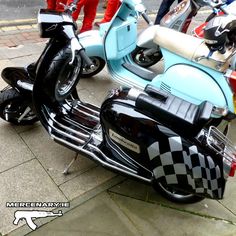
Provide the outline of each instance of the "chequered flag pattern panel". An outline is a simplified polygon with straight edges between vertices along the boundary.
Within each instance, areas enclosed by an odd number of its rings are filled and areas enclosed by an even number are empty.
[[[195,193],[207,195],[208,197],[215,198],[222,198],[223,193],[222,184],[222,177],[220,169],[215,163],[210,156],[205,156],[200,153],[195,145],[189,146],[183,144],[185,141],[178,136],[171,136],[164,141],[164,139],[159,142],[155,142],[148,147],[148,152],[150,160],[155,164],[154,173],[155,177],[161,181],[164,181],[167,185],[173,184],[177,184],[182,186],[186,185],[188,189]]]

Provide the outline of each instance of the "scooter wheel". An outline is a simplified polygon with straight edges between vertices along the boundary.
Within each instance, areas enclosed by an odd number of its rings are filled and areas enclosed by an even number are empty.
[[[160,50],[156,50],[153,54],[154,55],[146,55],[145,50],[151,50],[149,49],[148,49],[140,47],[136,47],[134,51],[131,54],[131,56],[134,62],[138,65],[144,68],[147,68],[159,62],[162,58],[162,54]]]
[[[11,88],[4,90],[0,92],[0,117],[6,121],[18,125],[31,125],[36,122],[38,121],[38,119],[34,112],[31,110],[19,121],[20,116],[22,115],[29,105],[29,101],[28,101],[18,93],[15,89]]]
[[[86,69],[85,65],[84,67],[83,65],[83,69],[81,75],[82,78],[88,78],[93,76],[99,73],[105,66],[105,62],[102,58],[98,57],[90,57],[91,61],[93,62],[94,68],[92,69]]]
[[[70,46],[67,46],[61,50],[57,53],[49,64],[48,69],[43,79],[45,84],[44,90],[51,99],[55,101],[55,99],[59,102],[64,101],[75,89],[78,82],[80,78],[82,61],[80,56],[75,57],[73,64],[70,64],[71,58],[71,51]]]
[[[176,190],[170,186],[165,185],[160,183],[161,182],[156,182],[153,184],[153,188],[165,198],[172,202],[184,204],[195,203],[203,200],[205,198],[192,194],[183,192],[183,191]]]

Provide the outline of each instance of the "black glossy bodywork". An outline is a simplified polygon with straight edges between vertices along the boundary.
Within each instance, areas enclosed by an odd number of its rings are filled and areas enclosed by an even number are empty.
[[[41,68],[41,73],[46,73],[50,61],[54,58],[57,53],[67,46],[70,42],[71,38],[75,37],[76,25],[71,16],[65,13],[53,11],[46,9],[41,9],[38,14],[38,20],[40,32],[40,36],[43,37],[50,38],[45,47],[43,51],[36,62],[30,64],[23,67],[8,67],[4,68],[1,75],[5,82],[6,82],[12,87],[18,90],[24,96],[29,96],[31,101],[32,92],[32,88],[35,80],[36,75],[38,72],[38,68]]]
[[[181,128],[179,133],[171,129],[171,118],[168,127],[168,117],[166,117],[166,121],[164,125],[158,118],[158,112],[155,116],[150,116],[148,112],[137,106],[133,100],[129,99],[128,94],[129,89],[113,89],[102,104],[101,110],[89,104],[84,103],[78,99],[68,98],[65,102],[61,103],[55,102],[53,94],[49,95],[45,88],[43,75],[40,72],[34,87],[33,96],[37,114],[42,123],[54,140],[87,156],[105,167],[134,178],[148,182],[159,181],[175,188],[202,196],[217,199],[221,199],[223,196],[225,185],[222,156],[218,156],[206,147],[205,143],[196,139],[195,135],[191,137],[186,130],[187,126]],[[202,124],[198,128],[199,132],[205,124]],[[192,125],[196,125],[193,121]]]
[[[153,114],[151,119],[146,111],[139,110],[134,102],[127,99],[127,93],[123,91],[114,90],[113,95],[102,104],[101,113],[101,122],[106,148],[114,151],[118,149],[121,153],[128,155],[131,159],[154,173],[154,177],[164,184],[172,185],[179,189],[205,196],[219,199],[223,197],[225,185],[225,180],[223,177],[223,161],[222,157],[218,156],[200,142],[196,140],[194,131],[191,138],[189,133],[190,123],[186,122],[179,122],[181,129],[175,129],[180,132],[177,133],[170,129],[173,125],[173,117],[169,114],[169,128],[168,126],[168,113],[163,113],[167,110],[162,111],[159,109],[160,115],[166,114],[164,125],[160,123],[163,119],[158,120],[158,112],[155,113],[154,106],[152,110]],[[204,124],[199,125],[199,132],[201,129]],[[193,128],[192,130],[196,129],[195,124],[192,124]],[[201,114],[205,114],[208,108]],[[177,115],[175,120],[179,121]],[[221,176],[219,179],[215,176]]]

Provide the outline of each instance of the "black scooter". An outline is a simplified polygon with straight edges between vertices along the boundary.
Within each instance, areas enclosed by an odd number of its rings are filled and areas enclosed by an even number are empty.
[[[44,67],[48,77],[52,76],[69,78],[72,81],[77,81],[80,68],[80,63],[75,56],[77,51],[83,59],[84,64],[83,66],[86,70],[99,72],[102,68],[96,66],[84,52],[84,50],[77,39],[70,40],[74,36],[74,32],[71,36],[71,31],[76,31],[77,27],[71,16],[72,12],[76,9],[76,5],[79,0],[74,0],[69,6],[65,6],[65,12],[61,14],[55,11],[41,9],[39,13],[39,25],[41,20],[44,29],[40,32],[40,37],[45,38],[50,38],[38,60],[24,67],[8,67],[3,70],[1,75],[3,79],[8,85],[7,87],[0,92],[0,117],[9,122],[18,125],[29,125],[35,123],[38,119],[34,112],[32,101],[32,92],[33,86],[39,65]],[[75,89],[74,96],[78,96]],[[73,61],[71,58],[73,54]]]
[[[49,52],[46,52],[44,58],[38,65],[35,83],[33,89],[33,102],[38,118],[53,139],[57,142],[65,146],[85,155],[105,167],[117,172],[153,185],[165,197],[176,202],[187,203],[199,201],[206,197],[220,200],[223,196],[227,177],[234,175],[236,158],[235,157],[236,151],[229,139],[213,126],[220,115],[218,110],[213,105],[206,101],[200,104],[196,105],[149,85],[142,91],[132,88],[113,89],[99,108],[82,101],[72,93],[78,81],[62,75],[65,68],[60,68],[60,73],[53,74],[56,68],[48,69],[55,62],[48,59]],[[61,22],[56,21],[58,27],[65,27],[64,14],[50,15],[51,23],[49,24],[45,15],[49,16],[50,12],[40,11],[39,18],[42,35],[46,34],[48,28],[52,28],[57,18],[61,17]],[[71,50],[79,43],[73,27],[66,25],[67,29],[66,34],[71,42]],[[69,62],[76,61],[78,74],[80,73],[86,53],[71,53],[76,56]],[[64,170],[66,174],[72,163]],[[82,48],[73,51],[84,52]],[[225,115],[222,119],[229,118]]]
[[[55,141],[84,155],[105,167],[116,172],[153,185],[163,196],[172,201],[183,203],[191,203],[199,201],[206,197],[214,199],[222,199],[224,194],[225,186],[228,176],[233,176],[236,168],[236,151],[232,143],[227,139],[225,135],[214,127],[217,118],[221,114],[213,105],[206,101],[196,105],[149,85],[142,91],[132,88],[122,88],[112,90],[99,108],[80,100],[75,90],[76,85],[78,84],[83,65],[93,66],[80,43],[76,34],[73,21],[68,13],[58,13],[42,9],[39,13],[38,20],[42,36],[51,38],[50,43],[36,64],[34,84],[27,81],[29,75],[15,68],[5,72],[13,72],[14,83],[22,89],[29,98],[33,97],[32,107],[38,118],[50,135]],[[66,174],[72,163],[64,170]],[[229,118],[225,115],[222,119]]]

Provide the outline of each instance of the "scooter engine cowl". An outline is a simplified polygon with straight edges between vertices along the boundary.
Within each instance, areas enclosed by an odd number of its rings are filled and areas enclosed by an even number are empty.
[[[185,139],[158,121],[158,117],[155,119],[148,117],[135,107],[135,102],[128,99],[127,96],[128,89],[123,90],[114,90],[107,98],[102,105],[100,115],[103,131],[104,145],[107,145],[107,149],[111,149],[135,162],[153,172],[154,178],[166,185],[169,185],[177,189],[187,192],[210,198],[221,199],[223,196],[226,180],[224,179],[223,164],[223,159],[213,155],[203,148],[195,141]],[[117,158],[122,158],[121,156],[117,155]]]

